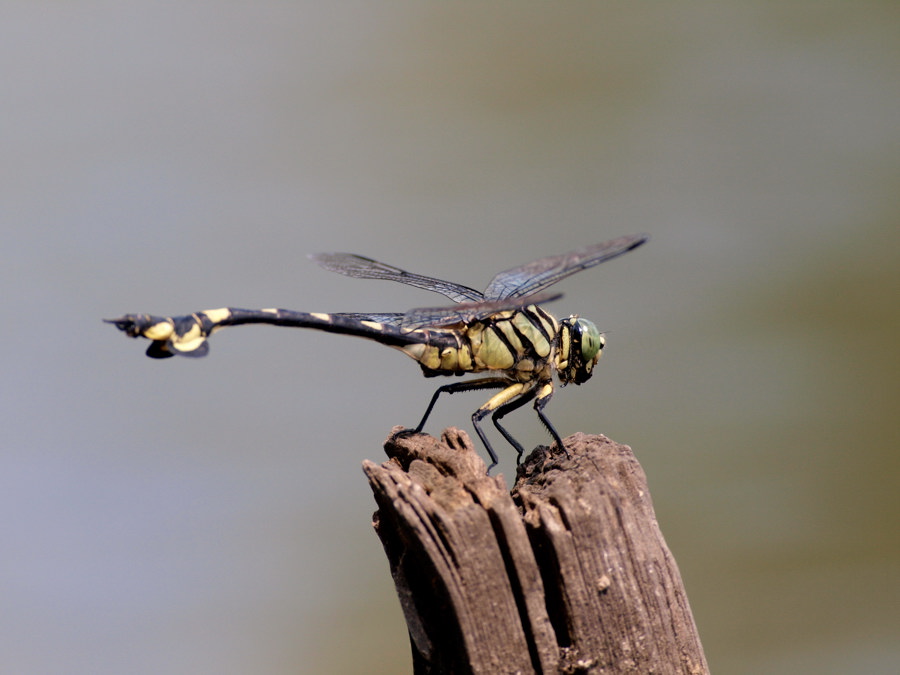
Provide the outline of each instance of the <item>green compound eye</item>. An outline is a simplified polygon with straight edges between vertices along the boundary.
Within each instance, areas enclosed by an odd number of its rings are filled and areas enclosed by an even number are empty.
[[[577,333],[580,338],[581,348],[581,354],[586,364],[594,361],[598,354],[602,349],[605,343],[605,340],[598,330],[595,324],[588,320],[580,318],[576,322],[576,329]]]

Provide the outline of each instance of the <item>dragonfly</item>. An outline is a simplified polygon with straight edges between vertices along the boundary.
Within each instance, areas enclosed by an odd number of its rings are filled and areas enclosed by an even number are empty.
[[[507,414],[531,402],[538,417],[560,449],[567,453],[562,439],[544,411],[554,392],[554,372],[561,386],[585,383],[592,375],[606,341],[594,323],[577,315],[558,320],[540,306],[562,297],[546,290],[565,278],[635,249],[647,240],[647,235],[631,235],[536,260],[496,274],[483,292],[456,283],[414,273],[358,255],[346,253],[326,253],[309,256],[324,269],[350,277],[397,282],[444,295],[456,304],[449,306],[415,308],[403,313],[310,313],[274,308],[261,309],[219,308],[177,316],[128,314],[116,319],[104,319],[131,337],[151,340],[146,355],[158,359],[175,356],[202,357],[209,352],[208,338],[222,328],[248,324],[261,324],[312,329],[370,339],[399,350],[417,361],[426,377],[479,374],[483,376],[440,386],[434,393],[419,424],[408,432],[421,433],[441,394],[494,389],[500,390],[472,414],[473,425],[491,460],[488,472],[500,462],[481,424],[489,414],[496,429],[516,451],[519,462],[525,449],[499,421]]]

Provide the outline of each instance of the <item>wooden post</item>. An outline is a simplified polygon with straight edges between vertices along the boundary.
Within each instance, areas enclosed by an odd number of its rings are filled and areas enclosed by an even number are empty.
[[[384,446],[391,460],[381,465],[363,463],[378,505],[373,523],[386,551],[409,631],[415,674],[583,673],[706,674],[708,669],[677,566],[658,529],[643,471],[629,448],[601,436],[574,435],[565,440],[569,456],[540,447],[519,467],[516,484],[510,494],[500,478],[490,477],[465,432],[448,428],[439,440],[426,435],[392,434]]]

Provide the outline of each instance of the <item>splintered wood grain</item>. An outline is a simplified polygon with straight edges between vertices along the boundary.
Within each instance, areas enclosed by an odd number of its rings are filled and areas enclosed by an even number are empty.
[[[391,460],[379,466],[368,461],[363,465],[379,507],[373,522],[384,546],[409,630],[415,673],[708,673],[678,570],[657,526],[644,475],[630,449],[600,436],[575,435],[565,441],[569,457],[539,447],[519,469],[517,483],[510,495],[501,479],[489,477],[465,432],[448,428],[440,440],[424,435],[395,431],[384,446]]]
[[[551,618],[561,645],[567,648],[566,659],[590,664],[590,672],[617,673],[706,673],[708,669],[677,565],[666,545],[654,513],[645,475],[630,449],[604,437],[576,434],[565,441],[571,457],[555,467],[542,452],[533,454],[523,467],[512,495],[521,506],[544,575],[545,591],[551,600]]]

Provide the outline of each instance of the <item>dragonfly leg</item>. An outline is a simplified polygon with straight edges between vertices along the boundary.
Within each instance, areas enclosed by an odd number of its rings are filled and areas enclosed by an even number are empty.
[[[559,448],[563,450],[568,458],[570,456],[559,434],[543,411],[544,407],[549,403],[553,393],[553,386],[551,382],[546,382],[537,393],[534,405],[536,411],[539,418],[556,442]]]
[[[451,394],[459,392],[470,391],[481,389],[501,389],[509,386],[509,381],[503,378],[492,377],[453,383],[439,387],[435,392],[420,422],[415,428],[415,433],[421,433],[440,395],[443,393]]]
[[[518,441],[501,425],[499,420],[507,414],[523,406],[534,398],[535,393],[533,390],[516,398],[498,408],[492,416],[492,420],[495,426],[509,443],[516,449],[517,453],[516,461],[517,465],[521,463],[521,459],[524,454],[524,449]]]
[[[503,435],[516,449],[519,455],[523,454],[523,449],[519,443],[513,439],[511,435],[496,422],[496,416],[502,417],[505,413],[518,407],[533,397],[533,383],[514,383],[510,385],[507,381],[508,386],[490,399],[472,414],[473,426],[486,448],[493,463],[488,468],[488,473],[498,462],[498,458],[479,423],[489,414],[494,413],[494,422]]]

